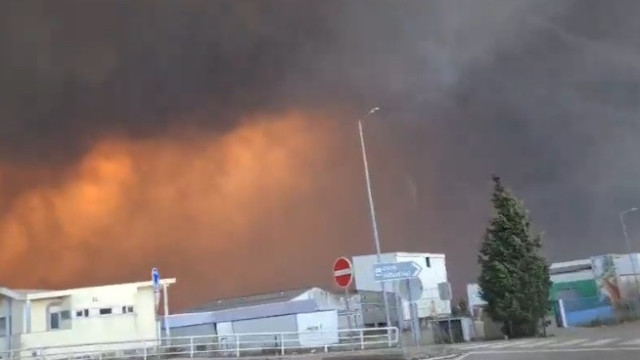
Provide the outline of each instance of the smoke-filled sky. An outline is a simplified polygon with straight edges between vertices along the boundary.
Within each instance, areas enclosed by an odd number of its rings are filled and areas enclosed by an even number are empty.
[[[477,251],[490,211],[491,173],[498,173],[528,205],[537,228],[545,233],[545,251],[551,260],[568,260],[605,252],[625,252],[618,212],[640,204],[640,2],[633,0],[485,0],[165,1],[15,1],[0,2],[0,283],[13,287],[50,288],[147,279],[151,266],[158,266],[164,276],[178,277],[171,306],[182,308],[215,298],[308,285],[331,286],[330,264],[336,256],[370,253],[373,247],[355,120],[376,105],[383,109],[367,120],[366,130],[383,250],[446,252],[450,277],[457,289],[475,278]],[[640,215],[630,214],[628,220],[635,251],[640,249]]]

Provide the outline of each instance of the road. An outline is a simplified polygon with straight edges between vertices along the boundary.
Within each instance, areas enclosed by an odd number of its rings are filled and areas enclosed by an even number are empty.
[[[457,360],[603,360],[619,360],[640,359],[640,323],[633,323],[628,325],[605,328],[578,328],[568,329],[558,332],[553,337],[524,339],[508,341],[496,341],[461,344],[452,346],[457,353],[462,353]]]
[[[609,348],[611,349],[601,349],[597,350],[589,349],[567,350],[569,349],[547,350],[507,350],[497,351],[475,352],[468,353],[455,358],[455,360],[604,360],[621,360],[640,359],[640,348],[627,350],[623,349]]]
[[[579,350],[607,349],[611,348],[626,349],[636,349],[640,351],[640,334],[627,334],[626,336],[612,337],[597,336],[583,337],[578,338],[574,337],[538,338],[508,341],[497,341],[454,345],[453,348],[464,352],[491,351],[516,351],[521,350],[523,351],[545,349],[552,350],[560,350],[564,349]]]

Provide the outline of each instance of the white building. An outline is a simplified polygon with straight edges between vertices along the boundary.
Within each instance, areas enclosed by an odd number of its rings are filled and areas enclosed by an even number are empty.
[[[169,315],[167,323],[173,336],[216,335],[221,349],[228,345],[230,349],[235,349],[235,337],[240,335],[241,347],[269,347],[282,340],[278,336],[284,336],[287,346],[300,346],[307,347],[337,343],[339,328],[358,327],[357,317],[348,318],[351,311],[345,313],[346,305],[344,298],[318,288],[305,288],[264,294],[252,295],[244,297],[218,300],[205,304],[186,313]],[[357,309],[357,301],[351,298],[350,309]]]
[[[97,343],[151,340],[157,339],[159,326],[157,320],[153,285],[151,281],[53,291],[39,290],[14,290],[0,287],[0,354],[9,350],[23,350],[26,356],[37,350],[43,355],[64,352],[108,350],[108,345],[100,345],[95,348],[77,345]],[[175,279],[166,279],[161,281],[162,287],[175,283]],[[138,342],[130,345],[138,348],[142,345]],[[119,343],[118,348],[122,349],[123,345]]]
[[[396,252],[380,254],[382,263],[413,261],[423,269],[418,275],[423,287],[422,297],[417,301],[418,317],[423,318],[451,314],[450,300],[440,300],[438,288],[439,283],[448,282],[445,258],[445,254]],[[368,292],[381,292],[381,283],[374,280],[373,265],[378,262],[376,254],[370,255],[354,256],[352,259],[354,271],[356,290],[361,294]],[[386,284],[386,291],[393,294],[393,300],[395,300],[399,294],[397,283],[391,282]],[[402,301],[402,315],[405,321],[410,319],[409,305],[407,301]],[[390,302],[392,321],[396,316],[395,301]]]

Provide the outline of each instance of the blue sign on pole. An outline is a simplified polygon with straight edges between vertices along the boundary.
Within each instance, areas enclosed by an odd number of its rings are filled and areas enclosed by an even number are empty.
[[[383,263],[377,263],[373,265],[374,275],[374,281],[388,281],[409,279],[417,277],[422,270],[422,269],[416,262],[410,261],[405,262]]]
[[[153,285],[155,289],[159,289],[160,285],[160,274],[157,268],[153,268],[151,272],[152,282],[153,280]]]

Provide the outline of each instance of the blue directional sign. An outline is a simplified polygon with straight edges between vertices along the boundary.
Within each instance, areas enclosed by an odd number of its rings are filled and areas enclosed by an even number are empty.
[[[410,261],[405,262],[383,263],[377,263],[373,265],[374,275],[374,281],[388,281],[409,279],[417,277],[422,270],[422,269],[416,262]]]
[[[151,272],[152,282],[153,280],[153,285],[155,289],[159,289],[160,285],[160,274],[157,268],[153,268]]]

